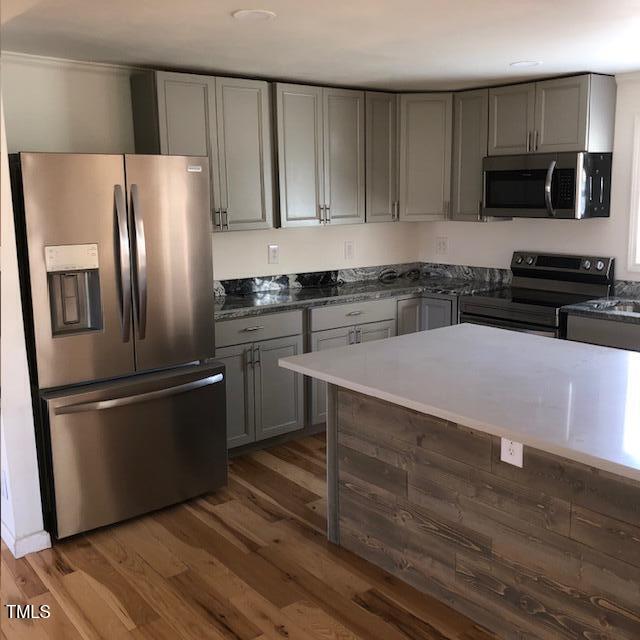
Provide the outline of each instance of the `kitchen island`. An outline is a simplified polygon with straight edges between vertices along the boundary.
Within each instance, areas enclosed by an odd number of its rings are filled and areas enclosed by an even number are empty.
[[[457,609],[504,638],[640,638],[640,354],[465,324],[385,340],[283,359],[280,365],[329,383],[327,432],[328,538]],[[500,437],[524,443],[523,468],[500,461]]]

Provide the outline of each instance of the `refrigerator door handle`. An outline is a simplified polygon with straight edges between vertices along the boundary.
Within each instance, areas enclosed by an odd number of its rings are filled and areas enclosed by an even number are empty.
[[[142,340],[146,334],[147,306],[147,271],[146,248],[144,224],[140,207],[138,185],[132,183],[131,190],[131,205],[134,230],[135,243],[134,247],[135,259],[135,285],[137,301],[136,304],[136,309],[138,332],[138,338]]]
[[[126,203],[123,189],[121,185],[114,185],[114,197],[116,220],[118,232],[118,250],[119,266],[120,292],[121,298],[120,303],[122,335],[123,342],[128,342],[130,337],[131,307],[131,277],[130,254],[126,214]]]
[[[55,414],[59,415],[101,410],[131,405],[176,395],[208,386],[221,382],[224,378],[224,374],[220,373],[179,385],[134,395],[104,400],[59,406],[54,409]]]

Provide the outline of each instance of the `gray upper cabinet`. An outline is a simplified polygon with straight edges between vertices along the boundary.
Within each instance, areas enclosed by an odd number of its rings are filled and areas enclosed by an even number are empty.
[[[284,227],[310,226],[322,224],[324,202],[322,89],[317,87],[277,83],[276,87],[277,137],[280,193],[280,224]]]
[[[145,72],[132,77],[132,97],[136,151],[140,153],[152,153],[208,156],[210,160],[212,203],[215,231],[270,228],[273,224],[273,183],[269,86],[265,81],[224,78],[190,74],[159,72]]]
[[[581,151],[608,152],[612,151],[615,110],[616,85],[614,77],[592,74],[583,75],[538,82],[536,86],[536,99],[534,141],[534,152],[560,152]]]
[[[344,224],[364,222],[365,211],[364,124],[364,92],[278,83],[276,87],[280,201],[280,223],[282,227],[311,226],[322,224]]]
[[[397,220],[399,203],[398,198],[398,94],[367,92],[366,99],[366,222],[387,222]]]
[[[612,152],[614,125],[616,90],[615,77],[595,74],[584,74],[524,84],[490,89],[489,124],[489,155],[525,153],[575,152]]]
[[[345,224],[365,222],[365,97],[363,92],[343,89],[325,88],[323,92],[324,140],[324,177],[325,181],[324,202],[326,209],[326,222],[333,224]]]
[[[261,229],[273,227],[273,182],[269,85],[265,82],[233,78],[216,78],[216,98],[219,181],[219,207],[222,213],[222,224],[227,230]]]
[[[255,392],[256,424],[255,433],[256,441],[304,428],[304,412],[303,377],[289,370],[279,367],[277,359],[301,354],[303,350],[303,339],[301,335],[257,342],[254,346]]]
[[[444,219],[448,213],[450,197],[452,131],[452,95],[448,93],[426,93],[400,95],[400,204],[399,219],[406,221],[423,221]]]
[[[454,94],[453,117],[453,151],[452,174],[451,219],[456,220],[480,220],[483,182],[482,177],[482,160],[487,155],[488,139],[488,119],[489,89],[480,89]]]
[[[254,370],[251,365],[253,345],[249,344],[220,348],[216,350],[216,359],[225,365],[227,430],[227,444],[229,448],[250,443],[255,440],[254,384]]]
[[[531,149],[534,124],[535,98],[535,83],[530,83],[494,88],[489,90],[489,140],[488,155],[504,155],[528,153]]]

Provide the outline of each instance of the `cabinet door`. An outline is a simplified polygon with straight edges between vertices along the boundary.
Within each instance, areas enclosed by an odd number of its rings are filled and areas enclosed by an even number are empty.
[[[366,92],[366,222],[386,222],[395,220],[397,215],[398,185],[397,105],[398,99],[397,94]]]
[[[380,322],[363,324],[356,328],[356,338],[358,343],[362,343],[389,338],[396,335],[396,320],[389,320]]]
[[[189,74],[161,72],[156,72],[156,79],[160,149],[162,155],[188,155],[209,157],[212,198],[212,207],[218,209],[221,205],[219,183],[216,103],[216,86],[214,77]]]
[[[324,203],[327,208],[327,220],[332,224],[364,223],[365,219],[365,167],[364,163],[365,147],[365,95],[362,91],[328,88],[323,90],[324,174]]]
[[[400,219],[407,221],[436,220],[445,218],[449,205],[450,191],[452,121],[452,95],[441,94],[405,94],[400,96]]]
[[[397,335],[403,335],[423,330],[422,321],[423,314],[422,309],[424,302],[422,297],[412,298],[397,301]]]
[[[313,332],[311,335],[311,351],[316,352],[351,345],[355,340],[355,328],[352,326],[335,329]],[[326,421],[326,383],[311,378],[311,424],[318,424]]]
[[[221,209],[223,213],[222,224],[225,229],[232,230],[261,229],[273,227],[273,185],[269,86],[267,82],[233,78],[216,78],[216,92]]]
[[[454,94],[453,155],[451,213],[451,218],[455,220],[478,220],[480,215],[483,183],[482,160],[487,155],[488,137],[488,112],[489,94],[487,89],[482,89]]]
[[[422,326],[427,330],[453,325],[452,309],[452,305],[451,301],[443,299],[427,298],[423,300],[423,322]]]
[[[256,441],[303,428],[304,420],[303,376],[278,366],[278,359],[303,353],[303,342],[302,335],[282,338],[258,342],[254,346],[255,394],[256,422]]]
[[[320,207],[324,205],[322,94],[322,88],[309,86],[283,84],[276,85],[279,182],[280,188],[280,224],[284,227],[315,226],[321,224],[321,214]]]
[[[254,375],[251,363],[252,355],[252,344],[221,348],[216,350],[216,359],[225,365],[226,389],[227,444],[229,448],[246,444],[255,441],[254,398]]]
[[[556,152],[585,151],[587,147],[587,131],[589,88],[589,75],[584,75],[545,81],[536,83],[536,93],[534,147],[535,152]]]
[[[535,83],[495,88],[489,90],[489,155],[504,155],[526,153],[532,150],[534,122],[535,96]]]

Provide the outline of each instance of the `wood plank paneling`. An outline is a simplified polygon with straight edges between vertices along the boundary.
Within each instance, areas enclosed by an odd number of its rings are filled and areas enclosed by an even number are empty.
[[[339,516],[341,544],[428,594],[435,596],[493,630],[500,638],[571,638],[623,640],[640,639],[640,484],[526,446],[522,470],[499,461],[499,439],[356,393],[338,389]],[[365,603],[372,610],[384,611],[384,603],[376,599]],[[424,627],[412,628],[413,637],[420,638]]]

